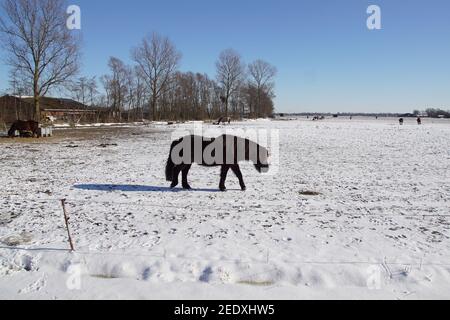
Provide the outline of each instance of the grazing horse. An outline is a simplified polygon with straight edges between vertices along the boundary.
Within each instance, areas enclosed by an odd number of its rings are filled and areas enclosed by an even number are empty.
[[[37,137],[39,133],[39,123],[34,121],[26,121],[16,120],[12,125],[9,131],[8,132],[8,136],[10,137],[14,137],[16,131],[19,131],[21,137],[31,135],[31,137]]]
[[[218,125],[222,124],[220,123],[227,124],[225,123],[231,124],[231,118],[229,117],[222,117],[218,120],[219,121],[214,124]]]
[[[246,186],[240,169],[239,162],[244,161],[252,161],[257,171],[261,173],[267,173],[269,169],[269,164],[268,162],[269,154],[267,149],[250,140],[234,136],[225,135],[212,139],[191,135],[180,139],[172,143],[168,160],[166,166],[166,180],[172,183],[170,188],[175,188],[179,183],[178,178],[181,171],[182,175],[182,184],[183,188],[189,190],[191,188],[188,182],[188,175],[191,168],[194,163],[207,167],[212,167],[221,166],[221,178],[219,188],[222,191],[226,191],[225,182],[230,169],[233,171],[239,180],[242,191],[246,191]]]

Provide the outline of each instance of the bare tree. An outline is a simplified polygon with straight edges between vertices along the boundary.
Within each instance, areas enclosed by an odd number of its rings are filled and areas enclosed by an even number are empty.
[[[148,97],[147,98],[148,94],[146,94],[145,77],[142,72],[138,66],[137,66],[133,69],[134,77],[133,75],[134,81],[134,93],[135,97],[134,102],[134,107],[136,115],[136,119],[140,118],[140,120],[144,119],[144,106],[147,101]]]
[[[248,68],[250,77],[250,84],[256,88],[256,92],[257,98],[255,111],[257,118],[263,114],[262,109],[261,102],[263,95],[267,95],[272,96],[275,84],[274,83],[274,79],[277,73],[277,69],[270,64],[262,60],[257,60],[250,64]]]
[[[102,77],[102,81],[106,91],[113,110],[120,119],[121,117],[121,113],[125,108],[128,102],[129,96],[129,89],[130,84],[131,70],[124,62],[117,58],[111,57],[109,61],[108,66],[110,68],[111,74]]]
[[[10,92],[14,95],[21,96],[27,96],[32,95],[32,86],[29,85],[29,80],[28,82],[26,78],[24,78],[22,74],[16,70],[11,70],[10,75],[9,83],[10,87],[8,90]]]
[[[167,37],[164,37],[154,32],[151,36],[148,36],[143,39],[141,45],[132,50],[132,58],[137,63],[140,70],[144,76],[151,92],[151,109],[153,120],[157,120],[157,107],[158,101],[171,87],[171,83],[174,79],[173,75],[177,69],[181,56],[175,47]]]
[[[250,112],[250,117],[269,117],[273,116],[274,109],[273,96],[274,95],[270,94],[263,90],[258,90],[256,86],[250,83],[248,83],[246,87],[243,88],[242,92],[244,103],[244,109]]]
[[[84,77],[80,77],[75,81],[71,87],[72,93],[74,99],[80,102],[84,105],[88,105],[87,104],[89,100],[90,106],[94,105],[95,98],[98,93],[97,88],[97,83],[95,77],[91,78]]]
[[[66,8],[64,0],[4,0],[2,7],[4,18],[0,18],[0,31],[4,36],[3,41],[5,47],[9,54],[7,62],[14,69],[26,76],[33,87],[36,119],[40,121],[40,97],[46,95],[50,89],[67,84],[67,81],[77,73],[79,66],[79,39],[66,28]]]
[[[225,116],[228,117],[228,113],[230,104],[230,100],[233,96],[233,95],[237,94],[242,83],[243,79],[245,75],[245,66],[242,62],[241,56],[237,52],[232,49],[227,49],[220,54],[219,59],[216,63],[217,73],[217,80],[221,88],[222,88],[225,107]]]
[[[71,87],[72,95],[75,100],[82,103],[84,106],[86,101],[87,93],[87,85],[88,79],[85,77],[80,77],[75,81]]]
[[[101,75],[100,81],[103,86],[105,94],[102,98],[101,96],[102,103],[101,101],[103,107],[110,108],[112,103],[111,104],[112,98],[112,93],[113,89],[111,83],[111,79],[110,75],[103,75],[102,77]]]
[[[95,105],[99,93],[98,91],[98,87],[96,78],[95,76],[90,79],[88,79],[87,86],[87,93],[90,101],[90,105],[91,107]]]

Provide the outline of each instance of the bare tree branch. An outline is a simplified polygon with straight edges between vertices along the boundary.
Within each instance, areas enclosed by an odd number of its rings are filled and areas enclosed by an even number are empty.
[[[256,88],[257,99],[256,104],[256,116],[258,117],[262,115],[262,111],[261,100],[263,95],[273,96],[274,83],[274,79],[277,73],[277,69],[273,66],[266,62],[262,60],[257,60],[248,66],[250,78],[250,84]]]
[[[154,32],[151,36],[148,36],[143,39],[141,45],[132,51],[132,58],[138,65],[139,69],[143,75],[151,92],[151,104],[153,121],[157,119],[157,107],[158,101],[165,92],[169,88],[174,78],[173,76],[177,69],[181,56],[181,55],[167,37],[164,37]]]
[[[219,84],[223,91],[223,96],[225,104],[225,117],[229,117],[228,116],[230,101],[233,95],[237,94],[242,84],[243,80],[245,76],[245,66],[242,62],[241,56],[237,52],[232,49],[227,49],[220,54],[219,59],[216,63],[217,75],[217,80]]]
[[[0,32],[3,36],[2,41],[8,53],[7,62],[14,72],[23,72],[22,77],[29,79],[26,82],[31,84],[34,97],[36,118],[40,121],[40,97],[46,95],[51,89],[67,85],[69,81],[79,71],[79,38],[66,28],[65,0],[4,0],[1,7],[5,14],[5,18],[0,18]]]

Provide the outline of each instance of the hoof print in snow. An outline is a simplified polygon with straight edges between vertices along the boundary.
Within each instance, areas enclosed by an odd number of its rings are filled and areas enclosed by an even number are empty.
[[[43,276],[35,282],[31,284],[27,287],[21,290],[19,290],[18,294],[29,294],[34,292],[38,292],[42,290],[46,285],[47,283],[46,277],[45,275]]]
[[[32,240],[32,235],[28,233],[24,232],[18,235],[15,235],[0,239],[0,243],[10,247],[15,247],[21,245],[30,243]]]
[[[33,258],[34,257],[32,257],[28,255],[24,255],[16,257],[14,262],[20,269],[25,271],[28,272],[34,271],[38,268],[36,268],[36,264]]]
[[[213,271],[211,267],[209,267],[205,269],[199,279],[201,282],[206,283],[210,282],[213,274]]]
[[[104,143],[106,144],[100,144],[99,147],[102,148],[112,147],[116,147],[119,145],[114,143],[112,144],[108,144]]]
[[[321,195],[321,193],[313,191],[303,191],[299,192],[300,195],[307,196],[317,196]]]

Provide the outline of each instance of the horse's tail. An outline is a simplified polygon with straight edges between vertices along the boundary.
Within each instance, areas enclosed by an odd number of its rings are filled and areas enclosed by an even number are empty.
[[[165,173],[166,177],[166,179],[168,182],[172,182],[173,178],[173,171],[175,167],[175,165],[172,159],[172,152],[175,147],[178,143],[178,141],[174,141],[171,146],[169,156],[166,165]]]

